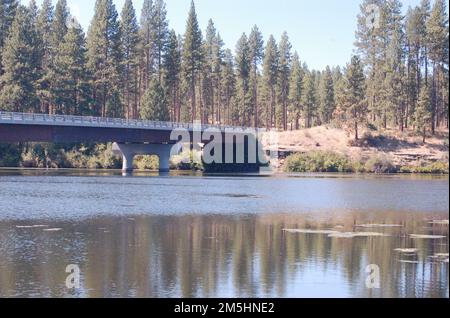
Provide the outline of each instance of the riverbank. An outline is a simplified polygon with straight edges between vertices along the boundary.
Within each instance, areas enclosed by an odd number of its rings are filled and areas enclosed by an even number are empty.
[[[422,138],[411,131],[407,130],[400,132],[396,130],[373,130],[367,129],[361,133],[361,139],[355,142],[351,133],[342,129],[326,126],[322,126],[304,130],[283,132],[277,133],[277,145],[264,144],[267,148],[276,147],[280,153],[280,159],[277,167],[279,171],[290,172],[326,172],[381,173],[426,173],[449,174],[449,130],[437,132],[435,136],[429,136],[424,144]]]
[[[122,158],[113,154],[112,144],[60,144],[38,143],[22,143],[24,144],[0,145],[0,167],[11,168],[30,168],[53,169],[88,169],[93,170],[118,169],[122,169]],[[203,170],[203,165],[192,161],[192,154],[188,153],[184,153],[171,159],[171,170]],[[153,170],[157,171],[159,168],[159,161],[157,156],[136,156],[134,159],[134,168],[137,170]],[[191,163],[184,163],[189,161]]]
[[[400,132],[392,130],[377,131],[368,129],[362,133],[362,137],[357,143],[353,140],[350,133],[346,130],[325,126],[305,130],[282,132],[277,133],[277,141],[275,145],[265,143],[263,138],[263,146],[267,149],[274,147],[279,151],[280,159],[275,167],[278,172],[322,172],[365,173],[414,173],[449,174],[449,136],[448,131],[440,131],[434,136],[429,136],[426,143],[422,143],[421,137],[410,131]],[[25,143],[24,144],[0,145],[0,167],[24,168],[69,169],[122,169],[122,159],[114,155],[112,149],[112,144],[63,144]],[[185,171],[202,171],[206,168],[200,163],[192,162],[192,153],[186,153],[179,156],[173,157],[171,161],[171,169]],[[158,158],[154,156],[136,156],[134,162],[135,170],[158,170],[159,166]]]

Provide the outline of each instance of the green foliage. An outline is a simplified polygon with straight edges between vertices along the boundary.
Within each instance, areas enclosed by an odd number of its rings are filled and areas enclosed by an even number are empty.
[[[21,157],[21,147],[20,145],[8,144],[0,144],[0,167],[18,167],[20,163]]]
[[[403,173],[408,173],[427,174],[449,174],[449,164],[447,160],[447,162],[441,161],[439,161],[434,163],[423,166],[407,166],[401,167],[400,172]]]
[[[247,35],[244,33],[239,40],[236,49],[235,59],[237,75],[237,102],[234,114],[234,123],[243,126],[247,126],[251,125],[250,119],[252,115],[252,97],[250,89],[250,83],[251,61],[250,50]]]
[[[2,51],[9,34],[11,26],[13,22],[19,2],[18,0],[0,0],[0,76],[3,72],[2,61]]]
[[[97,0],[95,7],[95,12],[93,20],[88,32],[87,43],[87,55],[88,59],[87,63],[88,69],[92,76],[92,88],[96,97],[95,100],[94,113],[102,116],[123,114],[123,111],[119,109],[120,104],[117,99],[120,88],[122,84],[121,81],[122,56],[120,36],[120,30],[117,11],[112,0]]]
[[[317,94],[314,75],[310,72],[305,74],[303,86],[304,88],[304,92],[302,96],[303,111],[304,113],[303,117],[305,118],[306,124],[305,123],[306,128],[312,128],[312,117],[316,114],[317,108]]]
[[[303,108],[302,104],[303,88],[303,70],[300,63],[299,57],[297,52],[295,52],[292,59],[292,67],[289,86],[289,104],[288,108],[290,115],[289,120],[295,124],[295,129],[300,129],[300,118],[302,114]]]
[[[142,119],[146,120],[159,121],[167,121],[171,118],[168,109],[168,104],[167,100],[166,95],[163,88],[157,79],[153,78],[150,83],[149,87],[142,98],[140,114]]]
[[[174,30],[172,30],[169,35],[168,41],[167,50],[164,62],[165,63],[164,68],[165,68],[164,81],[169,101],[173,114],[172,120],[177,121],[181,121],[181,107],[179,98],[180,86],[181,59],[181,55],[179,39],[176,34]]]
[[[344,155],[332,152],[318,151],[312,151],[308,153],[297,153],[292,155],[287,158],[284,164],[284,170],[287,172],[305,172],[309,173],[314,172],[330,172],[353,173],[393,173],[398,172],[398,168],[391,162],[389,158],[384,155],[375,155],[369,158],[365,161],[355,161],[350,159]]]
[[[203,162],[194,159],[199,157],[199,154],[194,151],[184,151],[184,152],[178,155],[173,157],[171,160],[171,169],[173,169],[183,171],[203,171],[204,169]]]
[[[364,166],[365,170],[365,172],[378,173],[393,173],[397,172],[397,169],[391,161],[386,155],[382,154],[380,155],[376,155],[372,157],[367,160]]]
[[[290,42],[288,37],[287,32],[283,32],[279,47],[279,64],[278,62],[279,70],[278,82],[279,94],[279,101],[278,112],[277,117],[278,127],[282,128],[287,131],[288,115],[288,107],[289,87],[289,83],[291,68],[291,62],[292,58],[291,53],[292,46]]]
[[[135,167],[139,170],[158,170],[159,168],[159,160],[157,156],[139,155],[141,156],[136,156],[134,159]]]
[[[285,172],[354,172],[353,166],[351,161],[344,156],[331,152],[314,151],[304,154],[298,153],[290,156],[286,159],[285,166]]]
[[[55,108],[55,112],[61,114],[78,115],[82,114],[86,115],[89,114],[88,107],[90,98],[90,94],[86,66],[86,53],[84,33],[80,25],[75,21],[73,21],[68,31],[54,52],[52,70],[49,76],[52,83],[50,90]]]
[[[113,169],[121,168],[121,159],[113,155],[112,148],[112,144],[84,145],[77,144],[73,145],[67,144],[51,144],[31,143],[25,145],[20,155],[20,162],[16,166],[21,166],[27,168],[76,168],[82,169],[86,168],[91,169]]]
[[[340,103],[340,108],[342,111],[346,120],[350,123],[355,135],[355,140],[359,140],[359,124],[363,122],[367,119],[366,113],[367,109],[366,88],[365,78],[362,64],[358,56],[353,56],[351,62],[347,67],[340,94],[341,94],[339,99]]]
[[[430,108],[431,108],[431,103],[430,88],[424,85],[421,91],[419,100],[414,115],[414,119],[416,131],[422,134],[423,140],[425,143],[427,127],[431,120],[431,116],[432,116]]]
[[[136,14],[131,0],[127,0],[124,5],[121,14],[120,28],[121,42],[123,57],[122,79],[124,84],[123,91],[123,102],[125,105],[126,112],[124,115],[128,118],[137,118],[139,91],[138,75],[139,69],[139,56],[138,52],[139,36],[139,27],[137,21]]]
[[[37,44],[38,39],[36,30],[33,25],[30,11],[24,6],[17,7],[17,13],[11,27],[10,35],[7,39],[2,54],[2,62],[4,74],[0,77],[0,87],[2,87],[0,94],[0,106],[2,110],[17,111],[33,111],[37,110],[38,102],[35,83],[39,77],[39,52]]]
[[[191,103],[189,105],[192,116],[191,120],[197,119],[197,100],[196,85],[198,76],[202,69],[204,61],[203,43],[203,37],[198,22],[194,2],[192,0],[186,27],[186,29],[183,40],[182,63],[182,67],[183,77],[185,81],[185,84],[189,91],[187,95]]]
[[[329,66],[327,66],[321,79],[319,89],[319,111],[321,122],[322,124],[326,124],[330,122],[336,106],[335,101],[334,84],[331,70]]]
[[[27,7],[19,5],[19,0],[0,0],[0,105],[1,109],[13,111],[139,118],[140,103],[153,78],[157,78],[167,96],[169,119],[176,121],[200,120],[204,123],[231,124],[287,129],[329,124],[353,130],[357,141],[360,125],[368,123],[377,128],[397,127],[401,130],[417,128],[424,137],[429,132],[433,135],[438,127],[448,127],[448,76],[448,12],[445,0],[423,1],[418,6],[409,8],[404,17],[401,1],[362,0],[360,13],[357,18],[356,54],[346,68],[335,67],[322,70],[308,70],[306,63],[301,64],[298,54],[292,55],[292,46],[285,31],[278,44],[271,35],[265,43],[263,33],[254,25],[248,36],[239,38],[234,56],[225,46],[212,20],[208,24],[204,39],[193,0],[191,4],[183,37],[169,30],[165,0],[144,0],[139,21],[131,0],[122,1],[120,20],[113,0],[95,0],[95,13],[86,38],[81,28],[71,15],[66,0],[58,0],[54,8],[51,0],[43,0],[39,11],[34,0]],[[377,26],[370,23],[370,6],[376,4],[381,11]],[[429,88],[428,97],[423,92],[425,86]]]
[[[265,106],[266,127],[272,128],[274,126],[276,118],[275,119],[276,103],[276,86],[278,78],[279,53],[277,44],[275,39],[272,34],[268,40],[265,49],[265,55],[263,63],[263,77],[264,89],[263,93],[266,101]]]

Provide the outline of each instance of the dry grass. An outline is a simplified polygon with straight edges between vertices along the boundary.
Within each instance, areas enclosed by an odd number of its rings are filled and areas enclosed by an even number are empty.
[[[277,148],[281,151],[295,152],[330,151],[345,155],[354,161],[359,161],[379,155],[389,158],[391,162],[398,166],[411,165],[420,165],[448,159],[448,130],[439,132],[434,136],[428,138],[424,145],[421,138],[410,131],[401,132],[397,130],[369,131],[361,131],[361,140],[356,146],[353,138],[345,130],[323,126],[304,130],[281,132],[277,133],[278,137],[278,143]],[[263,141],[263,144],[269,149],[274,147]]]

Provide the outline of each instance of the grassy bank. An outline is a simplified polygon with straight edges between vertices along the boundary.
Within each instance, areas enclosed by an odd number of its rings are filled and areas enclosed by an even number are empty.
[[[353,173],[417,173],[440,174],[449,174],[449,161],[438,161],[431,163],[420,162],[416,165],[409,165],[401,166],[395,165],[391,158],[385,154],[379,154],[357,161],[344,155],[329,151],[314,151],[307,153],[299,153],[293,154],[287,157],[282,168],[286,172],[330,172]]]
[[[0,144],[0,167],[23,168],[44,168],[55,169],[62,168],[89,169],[122,169],[122,158],[113,154],[112,148],[112,144],[58,144],[36,143],[25,143],[23,144],[4,145]],[[188,153],[184,153],[180,155],[173,157],[171,163],[171,169],[176,170],[203,170],[202,164],[195,163],[191,160],[194,154]],[[136,156],[134,160],[134,167],[138,170],[158,170],[159,166],[159,161],[157,156]],[[184,163],[187,161],[191,163]]]

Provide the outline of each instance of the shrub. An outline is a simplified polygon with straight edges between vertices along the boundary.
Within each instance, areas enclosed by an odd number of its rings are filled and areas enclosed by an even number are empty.
[[[203,171],[204,167],[202,162],[196,162],[194,159],[194,152],[192,151],[186,151],[174,157],[173,157],[171,161],[171,168],[174,169],[182,171],[190,171],[188,170],[197,171]]]
[[[423,166],[405,166],[400,168],[400,172],[403,173],[412,173],[433,174],[449,174],[449,162],[439,161],[434,163]]]
[[[158,170],[159,168],[159,160],[158,156],[142,155],[135,157],[135,167],[139,170]]]
[[[1,144],[0,145],[0,167],[17,167],[20,165],[21,155],[21,148],[19,145]]]
[[[304,154],[298,153],[292,155],[286,158],[285,165],[285,171],[290,172],[353,172],[354,170],[352,163],[348,158],[342,155],[332,152],[315,151],[308,153]]]
[[[365,164],[365,170],[366,172],[377,173],[393,173],[397,172],[397,169],[389,158],[385,155],[375,155],[367,160]]]

